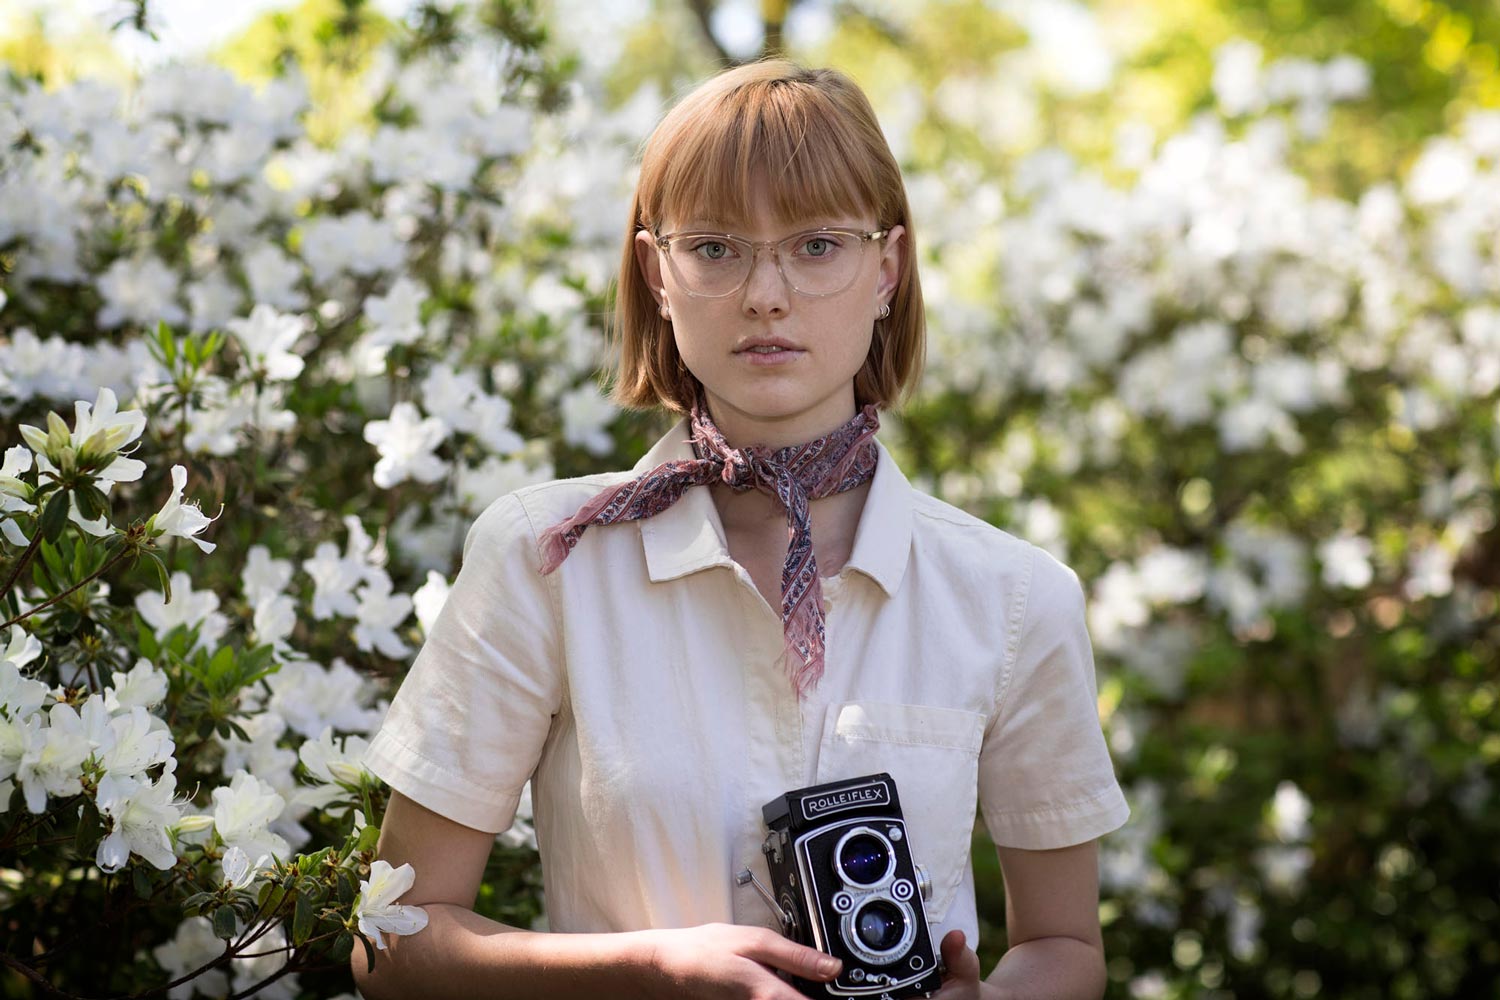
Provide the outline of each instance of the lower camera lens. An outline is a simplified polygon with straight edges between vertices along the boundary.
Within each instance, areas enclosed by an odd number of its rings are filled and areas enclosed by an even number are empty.
[[[906,918],[899,908],[888,900],[877,899],[864,906],[854,917],[854,930],[861,943],[873,951],[884,952],[896,947],[902,939],[906,928]]]
[[[849,881],[859,885],[872,885],[882,880],[889,871],[891,858],[889,846],[883,839],[868,833],[859,833],[845,839],[840,846],[837,862],[841,871]]]

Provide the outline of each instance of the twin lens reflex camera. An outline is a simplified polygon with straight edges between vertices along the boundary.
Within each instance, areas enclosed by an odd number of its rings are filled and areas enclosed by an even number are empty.
[[[790,976],[791,983],[805,996],[827,998],[870,997],[877,1000],[932,996],[941,986],[941,960],[930,934],[923,901],[930,898],[931,883],[922,867],[913,863],[911,846],[893,778],[885,772],[790,791],[762,806],[768,833],[762,846],[771,878],[769,890],[747,868],[736,875],[740,884],[752,883],[776,914],[786,937],[839,958],[844,965],[835,980],[825,983]]]

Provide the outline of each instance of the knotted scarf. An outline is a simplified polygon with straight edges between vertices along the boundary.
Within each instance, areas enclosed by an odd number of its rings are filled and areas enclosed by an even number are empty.
[[[879,454],[873,438],[880,425],[875,405],[868,405],[840,428],[803,444],[774,449],[758,445],[732,449],[711,419],[701,388],[690,412],[691,437],[695,458],[665,462],[626,483],[605,489],[583,504],[575,514],[541,533],[542,574],[550,573],[562,563],[588,527],[649,518],[669,508],[690,488],[720,480],[737,493],[755,489],[770,496],[785,513],[789,527],[789,544],[782,574],[781,614],[785,639],[784,663],[799,697],[818,682],[824,670],[825,626],[821,588],[811,537],[809,503],[856,487],[872,479]]]

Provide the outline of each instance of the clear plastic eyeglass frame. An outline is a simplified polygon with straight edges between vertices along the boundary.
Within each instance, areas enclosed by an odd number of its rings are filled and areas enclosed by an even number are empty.
[[[753,273],[756,256],[762,248],[770,249],[775,258],[778,273],[791,289],[799,294],[810,297],[825,297],[838,294],[852,285],[860,270],[857,266],[853,269],[847,282],[840,288],[824,292],[809,292],[797,287],[787,275],[782,265],[782,254],[784,249],[797,246],[797,242],[823,234],[838,235],[856,240],[861,261],[866,243],[888,236],[889,228],[868,231],[839,227],[824,227],[797,233],[775,241],[752,241],[734,234],[694,230],[655,235],[655,243],[666,255],[670,266],[687,294],[696,298],[723,298],[736,294],[744,288]],[[751,263],[739,285],[727,292],[711,294],[694,291],[684,282],[671,253],[672,242],[688,238],[711,238],[735,243],[741,248],[748,247]]]

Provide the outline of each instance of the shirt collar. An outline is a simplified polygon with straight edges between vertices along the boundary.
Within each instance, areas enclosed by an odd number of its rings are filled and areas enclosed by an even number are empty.
[[[912,533],[913,489],[879,438],[874,439],[880,454],[857,528],[852,552],[846,566],[871,578],[888,596],[896,594],[907,566]],[[710,567],[732,565],[723,526],[708,488],[689,488],[671,508],[638,522],[651,581],[665,582]],[[681,418],[632,468],[637,476],[666,461],[694,458],[687,417]]]

